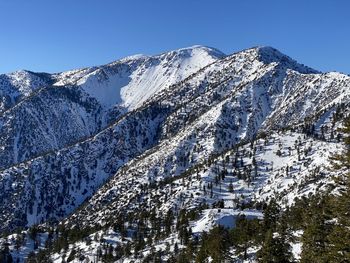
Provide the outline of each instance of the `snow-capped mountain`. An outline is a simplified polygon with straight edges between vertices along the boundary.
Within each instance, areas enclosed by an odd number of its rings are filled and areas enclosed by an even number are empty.
[[[79,86],[92,97],[97,99],[100,104],[108,108],[116,105],[120,105],[131,110],[140,106],[149,98],[156,93],[169,86],[183,80],[200,69],[226,55],[215,49],[202,46],[194,46],[190,47],[168,52],[154,56],[138,55],[127,57],[104,66],[61,73],[54,77],[58,80],[54,85],[60,86],[69,84]]]
[[[139,55],[125,58],[107,65],[55,74],[20,72],[0,76],[3,97],[0,133],[1,160],[0,185],[0,231],[6,231],[38,224],[55,224],[60,222],[68,229],[82,228],[111,241],[114,246],[126,245],[131,239],[123,239],[115,227],[115,219],[122,217],[128,232],[135,232],[133,219],[154,211],[156,216],[165,217],[168,212],[179,214],[181,210],[201,209],[202,215],[191,222],[192,233],[200,233],[218,223],[232,225],[236,215],[243,213],[250,217],[262,218],[262,213],[256,204],[274,197],[284,206],[292,204],[296,198],[334,187],[334,177],[343,173],[330,168],[329,156],[342,150],[340,127],[343,119],[349,113],[350,93],[350,76],[338,73],[322,73],[300,64],[271,47],[255,47],[227,56],[214,49],[200,46],[195,46],[154,56]],[[95,242],[89,247],[73,240],[67,251],[80,250],[82,254],[96,255],[101,243]],[[174,227],[168,237],[159,239],[158,248],[162,249],[166,242],[175,242],[179,234]],[[63,252],[50,255],[57,262],[63,262]],[[126,262],[139,259],[130,256],[122,259]],[[152,242],[144,251],[144,256],[150,253]]]
[[[106,65],[56,74],[34,73],[26,71],[21,71],[10,74],[0,75],[1,102],[0,107],[1,114],[0,118],[0,168],[9,167],[71,144],[95,134],[125,113],[140,105],[149,97],[161,90],[184,79],[205,66],[224,56],[218,51],[206,47],[194,46],[154,56],[146,56],[128,57]]]
[[[102,224],[110,211],[112,217],[118,211],[127,211],[131,202],[141,202],[136,198],[143,190],[135,191],[137,184],[141,190],[143,185],[160,184],[164,188],[163,182],[169,179],[174,180],[190,171],[199,173],[198,166],[217,156],[226,155],[228,150],[236,149],[237,145],[255,140],[261,132],[271,134],[280,130],[291,128],[305,132],[311,124],[315,125],[315,136],[336,142],[335,120],[332,124],[332,116],[337,108],[349,103],[350,78],[344,75],[328,74],[319,74],[314,70],[301,66],[272,48],[254,48],[233,55],[210,65],[185,81],[159,93],[153,98],[139,111],[148,110],[156,104],[160,112],[166,111],[166,118],[162,121],[156,145],[125,165],[86,204],[86,214],[78,219],[79,225],[92,216],[94,223]],[[328,158],[331,152],[342,149],[330,143],[323,146],[327,152],[316,162],[323,166],[329,165]],[[295,151],[292,159],[297,157],[295,143],[302,134],[292,134],[290,139],[286,134],[279,139],[288,141],[286,149],[291,148]],[[282,164],[276,166],[280,169],[286,165],[293,166],[294,161],[278,161]],[[272,178],[267,177],[265,184],[256,186],[255,190],[261,192],[263,186]],[[96,211],[96,207],[101,208],[102,212],[91,215],[90,210]],[[267,164],[273,162],[273,158],[267,157],[269,161],[262,162]],[[303,137],[302,144],[308,144],[307,140]],[[196,190],[200,190],[203,185],[198,185]],[[295,81],[298,77],[306,81]],[[82,207],[78,213],[85,213]],[[293,198],[285,201],[291,203]],[[132,189],[126,193],[124,189]],[[115,209],[108,209],[111,205]],[[272,148],[270,154],[276,149]],[[279,188],[279,192],[285,189]],[[121,183],[122,187],[117,186]]]

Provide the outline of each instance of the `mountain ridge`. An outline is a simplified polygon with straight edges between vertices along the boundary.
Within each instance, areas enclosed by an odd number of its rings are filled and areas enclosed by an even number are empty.
[[[202,47],[195,46],[161,54],[161,58],[135,57],[102,66],[61,73],[57,76],[56,81],[33,97],[23,92],[26,101],[1,117],[5,128],[0,129],[4,147],[1,154],[12,153],[19,144],[14,141],[27,139],[27,155],[18,155],[16,160],[25,160],[16,164],[12,160],[3,158],[0,174],[0,197],[4,201],[0,206],[1,231],[10,230],[53,221],[73,228],[76,223],[91,228],[108,228],[114,215],[126,213],[136,213],[146,207],[150,209],[157,208],[161,214],[171,210],[179,214],[179,206],[185,209],[197,208],[202,201],[213,206],[204,212],[204,217],[208,225],[221,220],[223,216],[236,215],[240,206],[252,205],[249,215],[261,217],[262,213],[256,206],[255,201],[265,202],[267,197],[278,197],[280,202],[293,203],[292,198],[300,197],[335,184],[326,174],[333,174],[327,167],[327,159],[339,146],[341,121],[349,113],[350,93],[350,77],[336,73],[321,73],[302,65],[271,47],[255,47],[220,58],[206,57]],[[130,104],[123,104],[118,96],[123,96],[120,82],[109,82],[115,75],[118,80],[130,75],[136,85],[130,87]],[[43,148],[33,152],[37,148],[50,125],[56,125],[51,142],[60,142],[51,148]],[[220,186],[215,186],[213,195],[204,194],[203,186],[212,183],[227,167],[229,173]],[[94,93],[116,87],[120,94],[108,93],[113,100],[109,103],[103,103],[104,98]],[[147,86],[150,93],[144,96],[134,96],[140,88]],[[230,180],[234,191],[242,194],[238,201],[232,202],[237,196],[229,194]],[[216,202],[224,201],[225,215],[215,209]],[[39,130],[25,129],[30,123],[32,117]],[[14,121],[24,118],[29,118],[18,127]],[[27,137],[11,132],[24,130]],[[197,221],[192,221],[196,229],[203,229]],[[148,69],[157,70],[158,74],[148,74]],[[293,196],[284,193],[289,189],[293,189]],[[51,112],[56,114],[55,120],[48,117]],[[173,182],[179,194],[173,194]],[[273,160],[280,160],[273,170]],[[255,153],[260,167],[253,160]],[[148,200],[147,206],[141,207],[144,200]],[[63,137],[74,133],[75,137]],[[158,84],[149,87],[150,82]],[[287,172],[287,178],[280,177]]]

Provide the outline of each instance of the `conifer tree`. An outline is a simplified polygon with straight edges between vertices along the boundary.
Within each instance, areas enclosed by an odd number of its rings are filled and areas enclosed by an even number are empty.
[[[305,221],[306,225],[302,239],[303,247],[301,257],[301,262],[350,262],[350,177],[348,172],[344,178],[337,181],[345,188],[340,196],[324,196],[320,202],[314,201],[310,205],[321,203],[321,206],[311,207],[309,214]],[[350,118],[345,119],[343,131],[345,135],[344,141],[346,146],[346,151],[341,155],[337,155],[332,158],[335,169],[350,169]]]
[[[333,228],[329,236],[328,256],[331,262],[350,262],[350,171],[345,175],[345,179],[341,182],[345,187],[345,189],[341,195],[341,196],[333,199],[332,206],[335,213],[336,223]],[[350,116],[344,121],[344,127],[342,131],[345,135],[344,141],[346,146],[345,152],[341,155],[334,158],[337,160],[336,169],[345,168],[349,171],[350,169]]]
[[[293,257],[291,251],[291,247],[289,243],[285,233],[276,233],[275,237],[271,228],[266,233],[262,248],[259,251],[257,255],[259,262],[266,263],[282,263],[293,262]]]
[[[12,263],[13,261],[13,259],[9,249],[8,243],[4,243],[0,251],[0,262],[3,263]]]
[[[313,209],[312,213],[314,213],[308,220],[308,222],[303,234],[302,239],[302,244],[301,263],[314,262],[328,262],[323,260],[325,259],[325,251],[327,243],[327,228],[324,217],[321,213],[317,213],[317,211]]]
[[[264,211],[264,221],[263,223],[265,230],[271,229],[275,229],[276,228],[276,224],[280,216],[281,207],[278,205],[275,199],[272,199],[266,207]]]

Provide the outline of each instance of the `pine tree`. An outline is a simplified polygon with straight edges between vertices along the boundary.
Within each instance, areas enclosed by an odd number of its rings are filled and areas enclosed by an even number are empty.
[[[332,218],[332,209],[330,206],[330,195],[316,195],[310,199],[304,208],[303,223],[303,229],[304,231],[301,239],[302,245],[301,262],[328,262],[326,258],[326,249],[328,245],[328,239],[327,237],[331,230],[332,226],[329,222]]]
[[[318,196],[309,202],[306,216],[303,221],[305,225],[302,239],[303,245],[301,257],[301,262],[350,262],[350,176],[348,172],[343,178],[337,178],[338,183],[345,189],[340,196],[333,196],[327,195],[322,197]],[[333,164],[335,169],[350,169],[350,117],[344,121],[344,127],[342,130],[345,134],[345,140],[346,150],[343,154],[332,157]]]
[[[293,262],[293,256],[292,258],[291,248],[287,240],[285,235],[278,233],[277,232],[275,237],[271,229],[269,229],[266,234],[264,243],[260,251],[259,251],[257,257],[258,255],[259,262],[264,263],[284,263]]]
[[[225,262],[223,261],[227,258],[228,246],[228,234],[226,230],[221,226],[216,227],[211,230],[208,240],[208,252],[212,259],[212,263],[218,263]]]
[[[272,199],[266,207],[264,211],[264,219],[263,223],[265,230],[271,229],[275,229],[276,228],[276,224],[280,216],[280,213],[281,209],[280,207],[277,203],[275,199]]]
[[[231,230],[231,239],[233,244],[234,244],[237,254],[239,254],[242,259],[246,259],[247,257],[248,248],[251,247],[253,242],[259,240],[260,232],[260,228],[258,223],[257,220],[250,220],[246,219],[244,215],[236,217],[236,223],[235,228]]]
[[[10,252],[8,243],[4,243],[0,251],[0,262],[3,263],[12,263],[13,261],[13,260],[12,256]]]
[[[233,186],[232,181],[229,183],[228,190],[231,194],[232,192],[233,194],[234,190]]]
[[[260,263],[270,262],[270,258],[271,260],[273,253],[274,255],[273,238],[273,233],[271,229],[269,229],[266,234],[264,243],[263,244],[262,248],[258,251],[257,256],[259,260]]]
[[[327,249],[327,253],[329,258],[331,262],[350,262],[350,173],[347,173],[342,183],[345,187],[345,190],[340,197],[334,198],[332,200],[332,207],[337,221],[328,237],[329,241],[329,245]],[[341,155],[336,156],[335,160],[337,160],[336,168],[343,168],[350,169],[350,118],[347,118],[344,123],[344,127],[342,130],[346,135],[344,140],[346,147],[345,152]]]
[[[334,168],[337,169],[345,168],[349,170],[350,170],[350,117],[348,117],[344,122],[344,126],[341,130],[345,135],[344,142],[346,146],[346,150],[342,154],[338,154],[332,157],[331,160],[335,161],[333,163]],[[348,183],[350,180],[345,179],[344,183]],[[347,179],[349,176],[348,174]]]

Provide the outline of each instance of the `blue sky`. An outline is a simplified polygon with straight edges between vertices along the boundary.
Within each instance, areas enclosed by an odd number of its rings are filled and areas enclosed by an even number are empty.
[[[307,65],[323,71],[337,70],[346,73],[350,73],[350,1],[344,0],[236,0],[175,0],[129,0],[123,1],[109,0],[0,0],[0,74],[20,69],[26,69],[36,71],[57,72],[82,67],[107,63],[125,56],[139,53],[148,54],[156,54],[165,51],[198,44],[215,47],[227,54],[257,45],[269,45]]]

